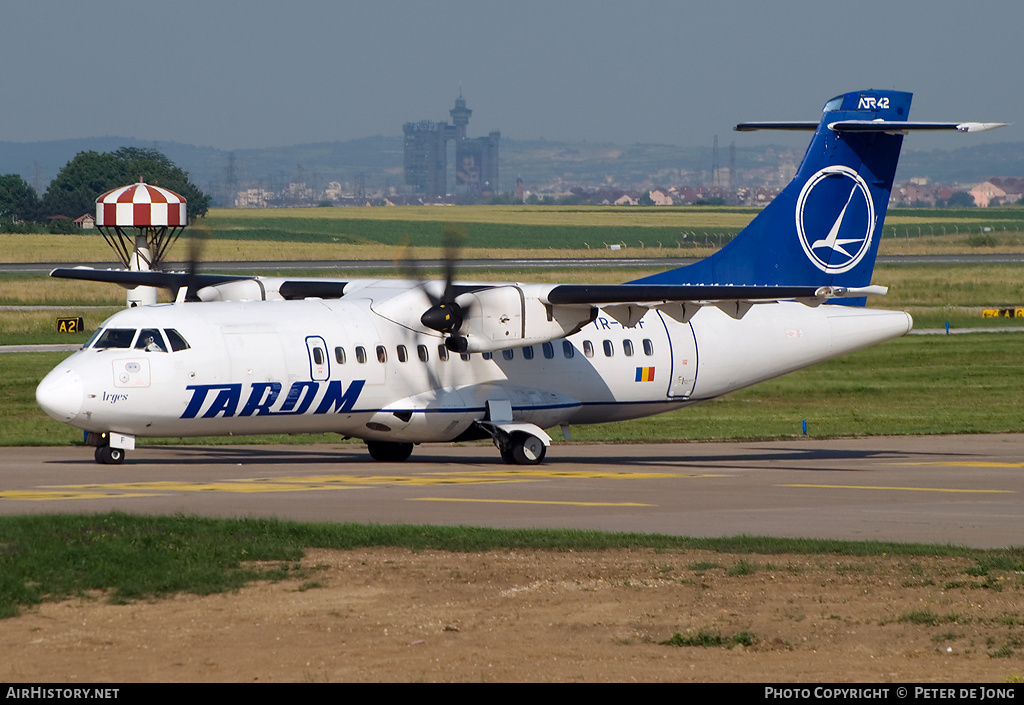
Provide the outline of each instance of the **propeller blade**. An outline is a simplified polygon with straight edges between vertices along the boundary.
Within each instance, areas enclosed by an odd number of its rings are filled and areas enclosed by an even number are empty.
[[[445,286],[441,299],[441,303],[453,303],[457,294],[453,291],[453,285],[460,244],[467,238],[467,232],[464,226],[446,223],[443,230],[444,248]]]
[[[444,227],[444,285],[440,298],[422,283],[421,287],[430,302],[430,307],[421,315],[420,322],[426,327],[452,337],[446,338],[446,345],[452,351],[463,352],[468,344],[465,338],[455,336],[465,320],[468,310],[456,302],[456,297],[464,291],[454,284],[459,246],[467,235],[465,227],[448,223]],[[407,256],[403,260],[402,265],[406,273],[413,272],[415,279],[420,279],[416,261]]]
[[[198,270],[198,263],[201,258],[201,236],[197,235],[190,236],[189,241],[189,254],[188,269],[187,269],[184,301],[189,302],[196,302],[200,301],[197,291],[203,286],[197,274]]]
[[[431,307],[439,305],[443,299],[434,294],[426,284],[419,265],[419,261],[412,256],[409,238],[406,236],[402,242],[403,252],[401,258],[395,261],[395,266],[401,274],[403,278],[420,282],[419,287],[427,298]]]

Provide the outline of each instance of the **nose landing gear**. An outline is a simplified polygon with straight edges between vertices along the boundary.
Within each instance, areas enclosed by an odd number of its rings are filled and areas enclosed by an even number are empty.
[[[123,463],[126,456],[126,450],[135,448],[135,438],[124,434],[87,432],[85,438],[86,445],[95,446],[94,459],[99,464],[111,464],[118,465]]]
[[[104,446],[100,446],[95,449],[94,456],[96,462],[100,464],[122,464],[125,458],[125,450],[118,448],[114,448],[108,445]]]

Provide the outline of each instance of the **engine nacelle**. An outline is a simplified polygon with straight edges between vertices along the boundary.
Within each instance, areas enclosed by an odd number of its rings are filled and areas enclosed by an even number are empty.
[[[221,283],[213,286],[204,287],[198,290],[197,295],[200,300],[205,302],[216,301],[280,301],[286,298],[280,291],[281,286],[288,284],[288,280],[280,277],[255,277],[251,279],[243,279]]]
[[[460,295],[455,301],[468,312],[457,334],[466,338],[469,352],[487,352],[542,343],[574,334],[596,317],[597,308],[589,305],[552,305],[542,302],[552,285],[537,285],[522,284],[491,287],[477,292]]]

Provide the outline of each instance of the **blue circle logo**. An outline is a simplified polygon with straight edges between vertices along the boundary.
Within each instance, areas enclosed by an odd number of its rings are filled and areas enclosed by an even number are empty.
[[[844,166],[830,166],[817,171],[803,186],[796,205],[796,232],[802,248],[809,260],[818,268],[827,273],[834,274],[844,273],[854,268],[870,250],[875,224],[875,211],[868,184],[855,170]]]

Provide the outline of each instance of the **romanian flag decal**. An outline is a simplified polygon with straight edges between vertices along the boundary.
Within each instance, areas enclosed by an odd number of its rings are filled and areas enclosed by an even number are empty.
[[[637,367],[635,379],[636,382],[649,382],[654,381],[655,367]]]

